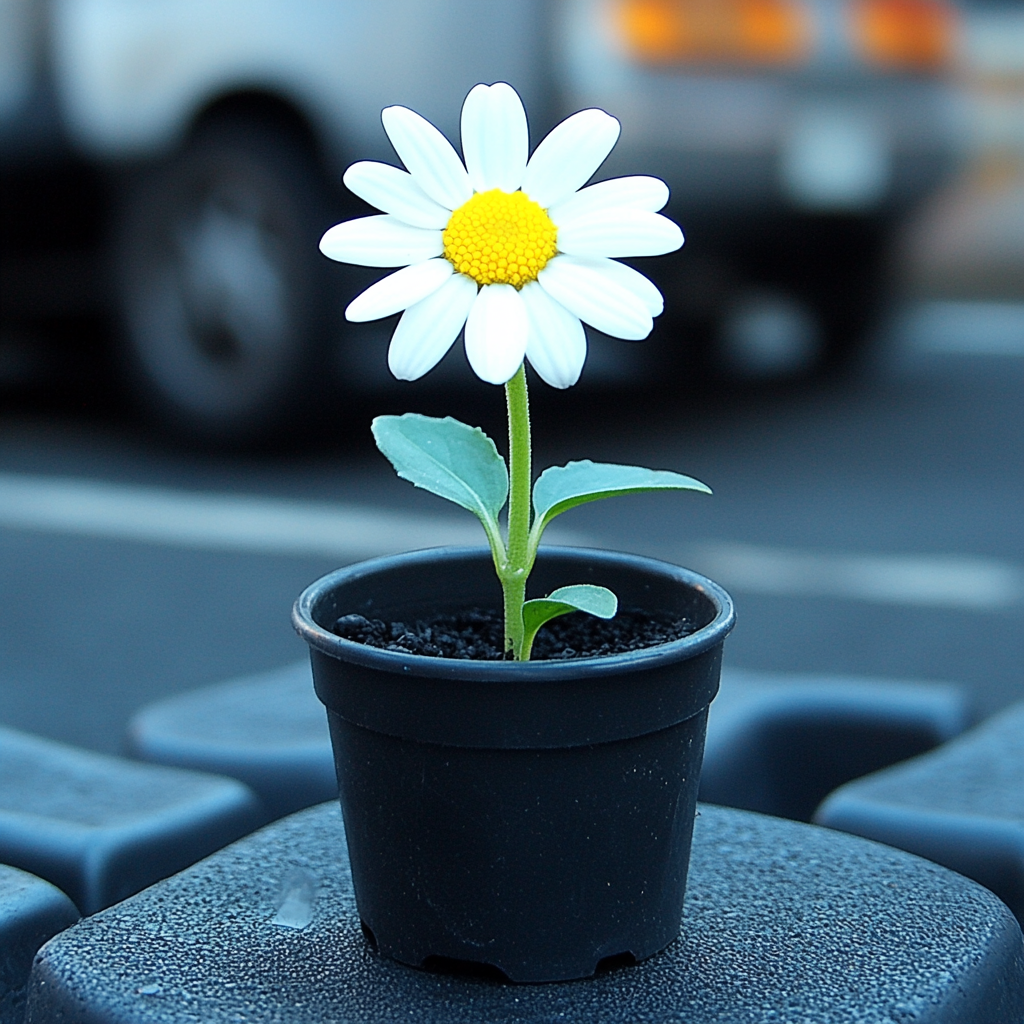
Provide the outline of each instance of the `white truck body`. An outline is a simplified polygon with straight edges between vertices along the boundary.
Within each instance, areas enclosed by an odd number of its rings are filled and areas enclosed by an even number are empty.
[[[284,203],[293,135],[273,150],[274,125],[256,125],[261,140],[239,140],[243,121],[259,120],[260,103],[300,121],[324,180],[337,183],[346,164],[359,158],[397,162],[380,124],[380,109],[394,103],[412,106],[457,141],[460,102],[476,82],[510,81],[530,111],[534,146],[555,121],[576,109],[599,105],[621,118],[623,136],[599,176],[641,172],[661,175],[673,190],[670,211],[688,231],[685,259],[671,265],[691,306],[721,323],[712,344],[754,373],[809,365],[848,344],[860,327],[860,297],[874,287],[860,265],[878,266],[883,243],[900,213],[941,179],[958,155],[964,133],[958,91],[939,74],[889,71],[866,62],[850,34],[854,5],[888,0],[763,0],[802,20],[810,44],[799,61],[769,66],[722,61],[647,61],[623,35],[624,11],[639,2],[675,16],[717,17],[745,0],[298,0],[0,0],[0,150],[4,167],[25,166],[60,152],[150,184],[149,199],[125,199],[115,263],[121,267],[119,303],[127,337],[145,365],[135,382],[144,390],[173,365],[183,418],[203,416],[199,407],[187,409],[207,356],[174,357],[149,351],[171,343],[168,330],[141,326],[167,313],[140,312],[136,267],[160,256],[154,232],[164,231],[163,250],[202,235],[209,255],[209,230],[228,230],[203,175],[235,175],[264,161],[264,201]],[[237,223],[223,239],[219,289],[236,289],[219,313],[191,308],[179,320],[185,347],[189,322],[232,315],[236,330],[246,298],[237,282],[239,266],[259,267],[287,292],[286,262],[276,268],[269,224]],[[242,359],[246,345],[220,340],[209,396],[229,393],[229,359]],[[165,268],[165,282],[197,274],[196,254],[181,252],[188,267]],[[267,248],[245,256],[237,246],[262,231]],[[210,112],[217,112],[221,142],[211,142]],[[291,336],[310,331],[310,322],[295,322]],[[913,0],[939,11],[945,0]],[[251,423],[264,416],[253,397]],[[195,195],[173,199],[187,183]],[[180,210],[157,209],[176,200]]]

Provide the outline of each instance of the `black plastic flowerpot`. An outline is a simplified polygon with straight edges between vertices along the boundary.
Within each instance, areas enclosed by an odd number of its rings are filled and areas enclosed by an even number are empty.
[[[531,594],[541,595],[568,583],[594,582],[612,588],[623,606],[688,616],[700,628],[680,640],[620,655],[520,663],[432,658],[372,648],[337,636],[329,629],[340,616],[352,613],[400,622],[473,606],[500,607],[500,591],[488,550],[449,548],[376,559],[336,571],[311,585],[294,605],[293,624],[310,645],[316,693],[327,707],[358,910],[368,937],[386,956],[419,967],[489,964],[513,981],[538,982],[589,977],[606,965],[642,960],[667,946],[679,934],[708,707],[718,688],[723,641],[735,622],[731,598],[716,584],[690,571],[651,559],[587,549],[542,549],[531,579]]]

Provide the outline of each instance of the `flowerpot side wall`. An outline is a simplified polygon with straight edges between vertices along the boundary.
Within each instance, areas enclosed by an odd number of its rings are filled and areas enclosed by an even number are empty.
[[[385,954],[416,966],[433,956],[492,964],[516,981],[564,980],[592,975],[602,959],[628,954],[639,961],[664,948],[679,932],[706,724],[706,709],[686,721],[656,733],[588,747],[524,750],[449,747],[386,736],[352,725],[333,713],[329,715],[359,913]]]
[[[394,619],[497,603],[498,594],[488,550],[438,549],[369,562],[333,573],[309,588],[296,604],[295,625],[310,644],[316,691],[328,710],[357,903],[365,927],[382,953],[416,967],[440,959],[491,965],[514,981],[537,982],[588,977],[608,958],[641,960],[664,948],[679,932],[709,703],[718,689],[723,640],[733,625],[732,601],[715,584],[684,569],[640,557],[574,549],[542,550],[534,577],[540,594],[565,583],[594,582],[614,588],[623,606],[688,616],[696,631],[680,640],[621,655],[524,663],[430,658],[365,647],[329,632],[336,617],[353,612]]]

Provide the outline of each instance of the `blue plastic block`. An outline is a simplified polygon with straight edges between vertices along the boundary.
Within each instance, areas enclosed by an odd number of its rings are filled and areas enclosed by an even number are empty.
[[[721,690],[711,709],[702,781],[703,800],[807,821],[823,797],[845,781],[925,751],[960,733],[967,725],[964,691],[956,685],[749,672],[725,669]],[[127,747],[139,759],[214,772],[240,779],[258,793],[274,819],[335,796],[337,787],[324,709],[313,692],[308,661],[281,669],[230,681],[154,703],[137,714],[129,727]]]
[[[0,1024],[20,1024],[24,1017],[26,988],[33,959],[38,949],[51,937],[75,923],[79,916],[74,904],[64,893],[46,881],[13,867],[0,863]]]
[[[254,829],[266,817],[255,794],[235,780],[175,769],[146,765],[79,749],[0,727],[0,860],[45,878],[65,891],[84,914],[91,914],[191,864]]]
[[[335,797],[338,790],[325,709],[315,695],[308,658],[295,665],[218,684],[149,705],[133,717],[128,730],[127,750],[142,760],[212,772],[236,778],[257,792],[272,819]]]
[[[808,821],[822,799],[840,784],[929,750],[962,732],[967,726],[967,702],[962,688],[952,684],[754,672],[723,668],[720,693],[711,705],[700,792],[703,801]]]
[[[829,827],[865,836],[925,857],[976,880],[1000,896],[1020,920],[1024,922],[1024,703],[1018,703],[935,751],[843,786],[827,798],[815,815],[815,820]]]
[[[1001,902],[972,881],[908,854],[833,831],[741,811],[705,806],[697,820],[681,938],[651,959],[580,982],[512,986],[474,977],[426,973],[390,962],[372,951],[362,934],[353,896],[339,809],[334,802],[283,819],[132,899],[81,923],[46,944],[32,973],[27,1020],[32,1024],[237,1024],[293,1024],[411,1022],[418,1024],[635,1024],[644,1020],[661,1024],[1018,1024],[1024,1017],[1024,946],[1019,925]]]

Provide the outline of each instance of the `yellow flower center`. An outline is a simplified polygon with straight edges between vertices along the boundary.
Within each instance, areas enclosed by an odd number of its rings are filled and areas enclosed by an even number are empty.
[[[504,283],[520,288],[535,279],[546,264],[556,253],[557,228],[542,207],[520,191],[509,193],[494,189],[473,196],[453,213],[443,233],[444,255],[458,271],[474,279],[481,285]]]

